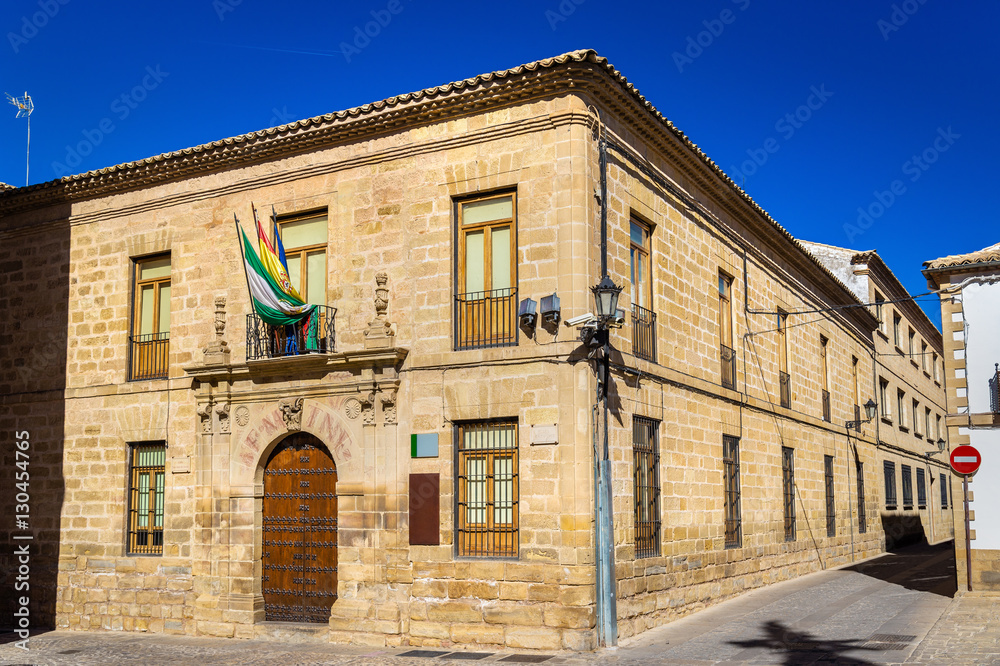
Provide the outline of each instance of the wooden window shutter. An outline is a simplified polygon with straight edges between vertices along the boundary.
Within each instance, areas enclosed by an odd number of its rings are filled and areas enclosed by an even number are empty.
[[[409,474],[409,545],[440,545],[440,487],[439,474],[435,473]]]

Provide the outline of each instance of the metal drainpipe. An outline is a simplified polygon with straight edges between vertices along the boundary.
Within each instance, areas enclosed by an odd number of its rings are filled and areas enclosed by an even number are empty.
[[[603,360],[599,361],[598,372],[605,372],[603,388],[598,382],[598,401],[602,403],[603,449],[597,459],[598,451],[594,451],[597,470],[597,477],[595,487],[595,526],[597,637],[599,646],[616,646],[618,636],[617,621],[616,586],[614,564],[611,480],[609,453],[609,438],[608,369],[610,349],[608,330],[603,348]],[[601,202],[601,266],[602,278],[608,276],[607,247],[607,143],[602,134],[599,141],[599,155]]]

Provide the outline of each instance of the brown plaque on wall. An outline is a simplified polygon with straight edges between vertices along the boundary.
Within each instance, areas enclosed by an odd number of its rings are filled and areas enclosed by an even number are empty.
[[[440,501],[439,474],[435,473],[409,474],[409,545],[440,545],[440,512],[439,505]]]

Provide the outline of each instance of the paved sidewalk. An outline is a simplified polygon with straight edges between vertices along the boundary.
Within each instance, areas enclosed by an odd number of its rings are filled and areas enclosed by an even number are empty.
[[[31,638],[29,653],[15,648],[13,643],[0,644],[0,664],[107,666],[134,664],[258,665],[339,664],[389,665],[478,663],[489,664],[543,663],[548,665],[613,664],[619,666],[669,664],[875,664],[1000,664],[1000,596],[965,595],[954,598],[953,555],[950,544],[910,547],[846,569],[824,571],[760,589],[624,641],[620,647],[589,653],[527,653],[510,650],[474,652],[411,648],[377,649],[320,643],[291,643],[112,632],[48,632]],[[12,640],[12,634],[0,634],[0,643]]]

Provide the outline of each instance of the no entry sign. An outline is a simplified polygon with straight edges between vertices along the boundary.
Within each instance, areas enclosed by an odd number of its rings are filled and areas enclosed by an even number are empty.
[[[951,452],[950,461],[953,470],[959,474],[966,475],[974,473],[980,467],[981,461],[981,457],[979,452],[975,447],[964,445],[956,448]]]

